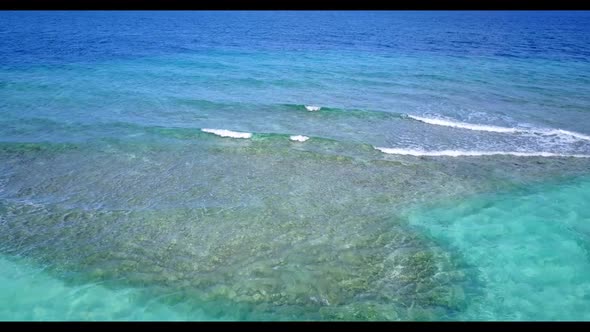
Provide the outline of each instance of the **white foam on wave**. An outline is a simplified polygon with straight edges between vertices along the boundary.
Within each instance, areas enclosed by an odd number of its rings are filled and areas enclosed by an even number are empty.
[[[421,122],[429,124],[478,131],[482,131],[502,133],[516,133],[533,134],[545,136],[558,136],[562,137],[567,136],[580,140],[590,140],[590,136],[576,132],[560,129],[553,129],[531,128],[532,129],[520,128],[504,127],[489,125],[474,124],[451,120],[446,119],[422,117],[413,115],[408,115],[408,117]]]
[[[293,141],[304,142],[308,140],[309,138],[309,137],[301,135],[292,135],[294,136],[290,136],[290,140]]]
[[[310,105],[305,105],[305,108],[309,111],[319,111],[321,108],[322,107]]]
[[[472,124],[463,122],[434,118],[430,118],[411,115],[407,116],[415,120],[429,124],[436,125],[458,128],[473,130],[478,131],[483,131],[503,133],[515,133],[519,131],[519,130],[515,128],[494,126],[490,125],[486,125]]]
[[[540,130],[534,133],[539,133],[543,135],[555,135],[559,136],[564,135],[575,137],[575,138],[585,140],[589,140],[590,142],[590,136],[575,132],[565,130],[561,129],[553,129],[549,130],[545,130],[547,131]]]
[[[200,129],[204,132],[214,134],[223,137],[240,138],[245,139],[250,138],[252,137],[252,133],[237,132],[223,129],[215,129],[203,128],[205,129]]]
[[[441,157],[441,156],[450,157],[479,156],[508,155],[522,157],[563,157],[586,158],[590,158],[590,155],[572,154],[564,154],[545,152],[521,152],[499,151],[474,151],[454,150],[450,150],[428,151],[415,149],[391,148],[375,147],[375,149],[387,154],[407,155],[414,156],[424,156]]]

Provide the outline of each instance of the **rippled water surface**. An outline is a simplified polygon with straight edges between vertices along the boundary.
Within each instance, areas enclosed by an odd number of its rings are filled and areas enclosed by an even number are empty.
[[[590,13],[579,12],[168,12],[1,12],[0,21],[0,320],[590,320],[590,181]]]

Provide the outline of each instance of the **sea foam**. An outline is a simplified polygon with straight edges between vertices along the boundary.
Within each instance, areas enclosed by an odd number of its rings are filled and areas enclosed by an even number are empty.
[[[575,132],[565,130],[561,129],[553,129],[549,130],[539,130],[534,133],[539,133],[543,135],[554,135],[561,136],[565,135],[577,138],[578,139],[585,140],[589,140],[590,142],[590,136]]]
[[[442,156],[451,157],[476,156],[508,155],[522,157],[563,157],[586,158],[590,158],[590,155],[574,154],[564,154],[545,152],[522,152],[500,151],[476,151],[454,150],[449,150],[429,151],[417,149],[391,148],[375,147],[375,149],[387,154],[407,155],[414,156],[429,156],[438,157]]]
[[[245,139],[250,138],[252,137],[252,133],[237,132],[223,129],[213,129],[203,128],[205,129],[200,129],[204,132],[214,134],[222,137],[241,138]]]
[[[483,131],[503,133],[515,133],[519,131],[519,130],[515,128],[494,126],[490,125],[483,125],[466,123],[457,121],[453,121],[444,119],[421,117],[412,115],[407,116],[415,120],[429,124],[443,126],[473,130],[478,131]]]
[[[321,108],[322,107],[310,105],[306,105],[305,108],[309,111],[319,111]]]
[[[482,131],[502,133],[515,133],[532,134],[546,136],[572,137],[579,140],[590,140],[590,136],[580,133],[561,129],[541,128],[521,128],[503,127],[490,125],[486,125],[467,123],[453,120],[423,117],[412,115],[408,115],[408,117],[421,122],[429,124],[478,131]]]
[[[301,135],[292,135],[294,136],[290,136],[290,140],[294,141],[303,142],[307,141],[309,138],[309,137]]]

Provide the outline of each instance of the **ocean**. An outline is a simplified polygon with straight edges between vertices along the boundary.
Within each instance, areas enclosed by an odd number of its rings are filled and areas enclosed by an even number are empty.
[[[590,11],[548,11],[373,11],[2,11],[0,21],[0,320],[192,320],[196,321],[385,320],[483,321],[512,320],[590,320]]]

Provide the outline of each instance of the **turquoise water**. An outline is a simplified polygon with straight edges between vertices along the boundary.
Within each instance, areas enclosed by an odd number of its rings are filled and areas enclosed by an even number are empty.
[[[590,191],[590,182],[587,177],[558,184],[546,184],[503,194],[483,195],[470,200],[448,204],[425,211],[411,211],[408,216],[409,223],[421,229],[445,246],[462,253],[465,263],[471,266],[484,286],[484,290],[476,301],[459,317],[470,320],[590,320],[587,309],[590,292],[589,262],[590,212],[587,207]]]
[[[2,12],[0,17],[0,320],[589,320],[590,305],[590,209],[585,203],[590,197],[590,70],[588,49],[590,14],[581,12]]]

